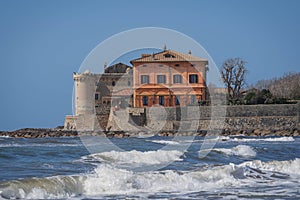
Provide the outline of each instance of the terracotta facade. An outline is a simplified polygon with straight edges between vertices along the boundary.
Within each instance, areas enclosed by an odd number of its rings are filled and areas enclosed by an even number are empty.
[[[179,53],[174,51],[166,50],[157,54],[149,55],[142,55],[141,59],[132,60],[133,68],[134,97],[133,97],[134,107],[149,107],[157,105],[168,107],[181,106],[196,104],[200,100],[206,100],[206,72],[208,64],[207,60],[195,57],[188,54]],[[164,57],[166,54],[172,58]]]

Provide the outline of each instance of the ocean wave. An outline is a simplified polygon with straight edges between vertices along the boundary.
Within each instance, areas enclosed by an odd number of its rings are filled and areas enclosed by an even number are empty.
[[[275,161],[263,162],[259,160],[249,161],[241,164],[238,166],[247,166],[253,168],[270,171],[274,171],[284,173],[291,174],[295,174],[300,175],[300,159],[298,158],[294,159],[296,160],[280,161]]]
[[[135,172],[128,170],[116,168],[109,165],[100,165],[92,173],[79,176],[61,176],[46,178],[33,179],[10,181],[4,183],[0,183],[0,197],[7,199],[61,199],[77,197],[93,197],[97,196],[130,194],[151,193],[167,192],[172,193],[185,193],[185,192],[202,190],[219,187],[224,187],[224,182],[227,186],[238,183],[231,174],[233,168],[230,165],[215,167],[213,169],[188,172],[180,172],[171,170],[161,171],[139,172]]]
[[[17,143],[12,143],[10,144],[0,144],[0,148],[17,147],[53,147],[64,146],[68,147],[81,146],[81,144],[71,144],[61,143],[53,144],[55,143],[51,144],[47,143],[42,144],[30,143],[23,144]]]
[[[88,177],[84,183],[84,189],[87,195],[94,196],[108,194],[119,194],[147,193],[168,192],[181,193],[189,191],[197,191],[207,189],[214,187],[223,187],[225,181],[227,185],[232,184],[236,184],[236,181],[232,175],[231,177],[232,167],[230,165],[217,167],[209,170],[203,170],[188,172],[179,172],[171,170],[162,171],[137,173],[127,170],[114,168],[106,166],[101,166],[96,169],[94,176]]]
[[[294,178],[291,182],[296,186],[293,190],[297,190],[297,183],[299,186],[300,158],[295,160],[262,162],[263,161],[251,161],[238,164],[231,164],[220,166],[208,166],[192,171],[176,171],[172,170],[140,172],[117,168],[106,164],[102,164],[96,167],[93,172],[76,176],[60,176],[45,178],[38,178],[22,180],[9,181],[0,183],[0,197],[5,198],[37,199],[70,198],[79,198],[83,197],[85,198],[102,197],[107,195],[150,194],[165,192],[179,194],[200,191],[212,191],[216,189],[229,188],[238,188],[242,185],[252,186],[256,186],[263,181],[270,181],[271,185],[283,184],[283,180]],[[296,173],[297,177],[292,175]]]
[[[234,141],[243,142],[253,142],[258,141],[275,142],[291,142],[296,140],[292,137],[273,137],[271,138],[231,138],[230,140]]]
[[[221,152],[227,155],[232,155],[246,157],[254,157],[256,156],[256,152],[252,147],[245,145],[239,145],[230,149],[222,148],[215,148],[211,150],[214,151]]]
[[[62,199],[77,196],[83,193],[83,184],[85,177],[83,176],[55,176],[57,177],[41,178],[35,178],[20,180],[9,181],[0,183],[0,197],[7,199]]]
[[[126,151],[122,152],[118,151],[112,151],[93,154],[83,157],[83,160],[95,160],[102,161],[108,163],[129,164],[144,164],[153,165],[166,163],[174,161],[180,161],[183,159],[179,157],[182,156],[183,152],[175,150],[165,151],[167,150],[145,151],[145,152],[133,150],[131,151]]]
[[[205,137],[202,139],[195,139],[195,137],[192,137],[188,136],[189,138],[193,138],[191,139],[184,139],[180,137],[177,138],[180,139],[175,141],[165,140],[148,140],[148,141],[156,143],[165,144],[176,145],[180,145],[182,143],[201,143],[205,141],[212,142],[218,142],[231,140],[229,136],[209,136]]]
[[[156,143],[170,145],[180,145],[180,143],[176,141],[162,140],[146,140],[154,143]]]

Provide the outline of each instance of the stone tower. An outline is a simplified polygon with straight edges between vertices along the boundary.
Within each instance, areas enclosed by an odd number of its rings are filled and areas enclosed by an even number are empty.
[[[94,74],[90,73],[88,70],[83,73],[74,73],[73,75],[75,92],[75,96],[74,100],[75,104],[75,116],[87,114],[92,114],[94,113],[95,103],[95,94],[97,83],[99,79],[99,75]]]
[[[74,73],[73,75],[75,92],[74,101],[75,105],[76,127],[77,130],[92,130],[94,129],[95,119],[95,93],[98,81],[99,81],[99,74],[92,74],[87,70],[83,73]]]

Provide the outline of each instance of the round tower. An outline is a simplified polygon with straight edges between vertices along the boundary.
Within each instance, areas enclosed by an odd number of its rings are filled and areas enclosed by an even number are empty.
[[[93,114],[95,113],[94,108],[95,110],[95,95],[96,87],[99,77],[95,74],[90,73],[88,70],[83,73],[74,73],[73,77],[74,81],[75,93],[75,112],[76,116],[81,115],[88,115]]]

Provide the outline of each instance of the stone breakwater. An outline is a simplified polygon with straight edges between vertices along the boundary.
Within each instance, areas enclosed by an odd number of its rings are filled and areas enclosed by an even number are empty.
[[[0,132],[0,136],[5,137],[24,138],[34,138],[53,137],[61,137],[78,136],[78,135],[77,131],[71,130],[55,129],[37,128],[23,128],[25,129],[21,129],[13,131],[2,131]]]
[[[138,137],[150,135],[155,135],[171,137],[176,136],[206,136],[207,134],[211,134],[210,131],[204,130],[200,130],[193,132],[192,131],[188,132],[162,131],[157,133],[141,132],[135,132],[113,131],[104,131],[106,132],[100,131],[79,131],[58,129],[24,128],[26,129],[21,129],[13,131],[1,131],[0,134],[1,137],[26,138],[33,138],[56,137],[78,137],[86,135],[97,136],[102,136],[110,138],[114,137],[119,138],[134,137]],[[237,135],[252,136],[256,136],[260,137],[265,136],[291,136],[295,137],[300,136],[300,130],[296,129],[277,130],[273,129],[257,129],[235,130],[223,129],[221,130],[213,131],[212,135],[219,136],[232,136]]]

